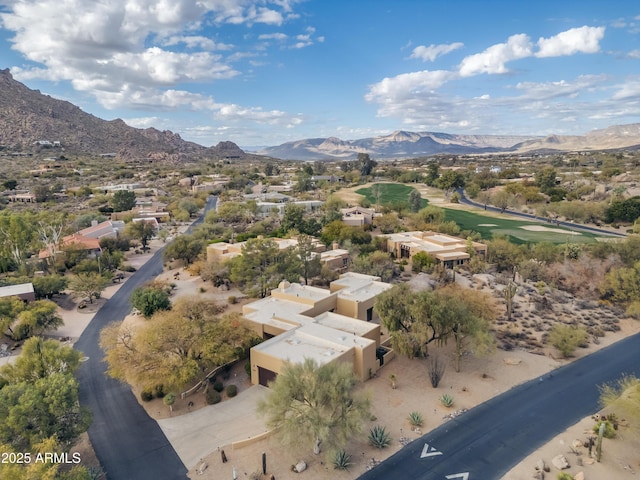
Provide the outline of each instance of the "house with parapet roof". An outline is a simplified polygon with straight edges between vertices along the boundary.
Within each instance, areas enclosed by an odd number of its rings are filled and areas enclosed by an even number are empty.
[[[393,349],[381,344],[381,333],[379,321],[373,309],[376,296],[392,287],[378,277],[348,272],[344,274],[337,280],[331,283],[329,290],[321,288],[283,281],[269,296],[243,306],[243,322],[265,341],[250,349],[251,383],[268,386],[287,363],[299,363],[310,357],[319,365],[335,361],[350,363],[357,378],[362,381],[367,380],[394,356]]]
[[[424,232],[416,231],[389,234],[380,236],[387,239],[387,251],[394,254],[396,258],[411,260],[416,253],[423,252],[431,256],[438,262],[449,268],[466,263],[471,257],[468,248],[473,248],[474,253],[486,258],[487,247],[485,244],[473,241],[469,242],[465,239],[444,234],[428,231]]]
[[[0,298],[16,297],[25,302],[35,301],[35,291],[32,283],[24,283],[22,284],[11,285],[0,287]]]

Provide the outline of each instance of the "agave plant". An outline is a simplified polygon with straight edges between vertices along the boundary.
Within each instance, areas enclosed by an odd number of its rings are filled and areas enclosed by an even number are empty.
[[[441,403],[446,407],[450,407],[454,404],[454,399],[452,395],[448,394],[443,394],[440,398]]]
[[[351,460],[351,456],[343,450],[337,450],[334,455],[332,462],[335,469],[342,470],[347,470],[352,464]]]
[[[384,426],[377,425],[370,429],[368,438],[371,446],[381,449],[387,447],[391,442],[391,438],[389,434]]]
[[[416,411],[412,411],[409,415],[408,419],[411,425],[415,427],[421,427],[423,424],[423,418],[421,413]]]

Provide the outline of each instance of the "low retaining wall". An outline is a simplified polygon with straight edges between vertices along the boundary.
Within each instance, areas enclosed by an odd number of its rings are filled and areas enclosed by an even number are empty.
[[[239,449],[257,442],[266,438],[273,434],[273,431],[267,431],[260,434],[249,438],[231,443],[232,450]]]

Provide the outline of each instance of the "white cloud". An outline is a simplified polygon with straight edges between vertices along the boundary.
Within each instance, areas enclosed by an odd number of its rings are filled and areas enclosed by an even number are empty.
[[[532,43],[529,37],[525,34],[517,34],[510,37],[507,42],[494,45],[488,48],[483,52],[465,57],[462,61],[459,67],[459,74],[464,77],[471,76],[483,73],[496,74],[506,73],[508,71],[505,65],[507,62],[528,57],[532,55]]]
[[[419,59],[423,61],[429,61],[433,62],[438,57],[449,53],[464,46],[464,44],[460,42],[454,42],[456,43],[435,45],[433,44],[426,46],[421,45],[414,48],[410,57],[411,58]]]
[[[391,103],[407,97],[437,89],[448,81],[456,77],[455,73],[445,70],[427,71],[422,71],[403,74],[393,77],[384,78],[383,80],[371,86],[365,97],[366,101],[373,101],[387,103]]]
[[[183,44],[189,48],[193,49],[198,48],[209,51],[218,50],[231,50],[234,45],[217,42],[204,36],[194,35],[174,35],[167,38],[162,41],[162,46],[173,46]]]
[[[573,28],[549,38],[540,38],[537,43],[539,50],[536,54],[537,57],[553,57],[571,55],[578,53],[596,53],[600,51],[600,41],[604,37],[605,27],[595,27],[583,26],[578,28]]]
[[[288,35],[280,32],[275,33],[267,34],[262,34],[257,37],[261,40],[271,40],[284,41],[288,39]]]

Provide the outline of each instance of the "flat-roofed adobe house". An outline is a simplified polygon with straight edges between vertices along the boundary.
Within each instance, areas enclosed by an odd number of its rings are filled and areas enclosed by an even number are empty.
[[[411,260],[416,253],[420,252],[424,252],[431,256],[446,267],[449,268],[466,263],[471,257],[468,251],[469,246],[473,249],[477,255],[486,256],[487,246],[479,242],[473,241],[469,243],[464,239],[439,233],[429,231],[425,232],[416,231],[412,232],[405,232],[383,235],[387,240],[387,250],[394,253],[397,259],[403,258]]]
[[[373,305],[376,295],[392,287],[375,276],[347,273],[331,284],[330,290],[295,283],[283,282],[271,292],[271,296],[243,306],[243,321],[265,341],[250,350],[252,384],[268,385],[277,375],[287,362],[300,363],[306,358],[312,358],[320,365],[334,361],[346,362],[352,364],[355,375],[362,381],[369,379],[385,362],[393,358],[393,350],[380,345],[380,324],[374,321]]]

